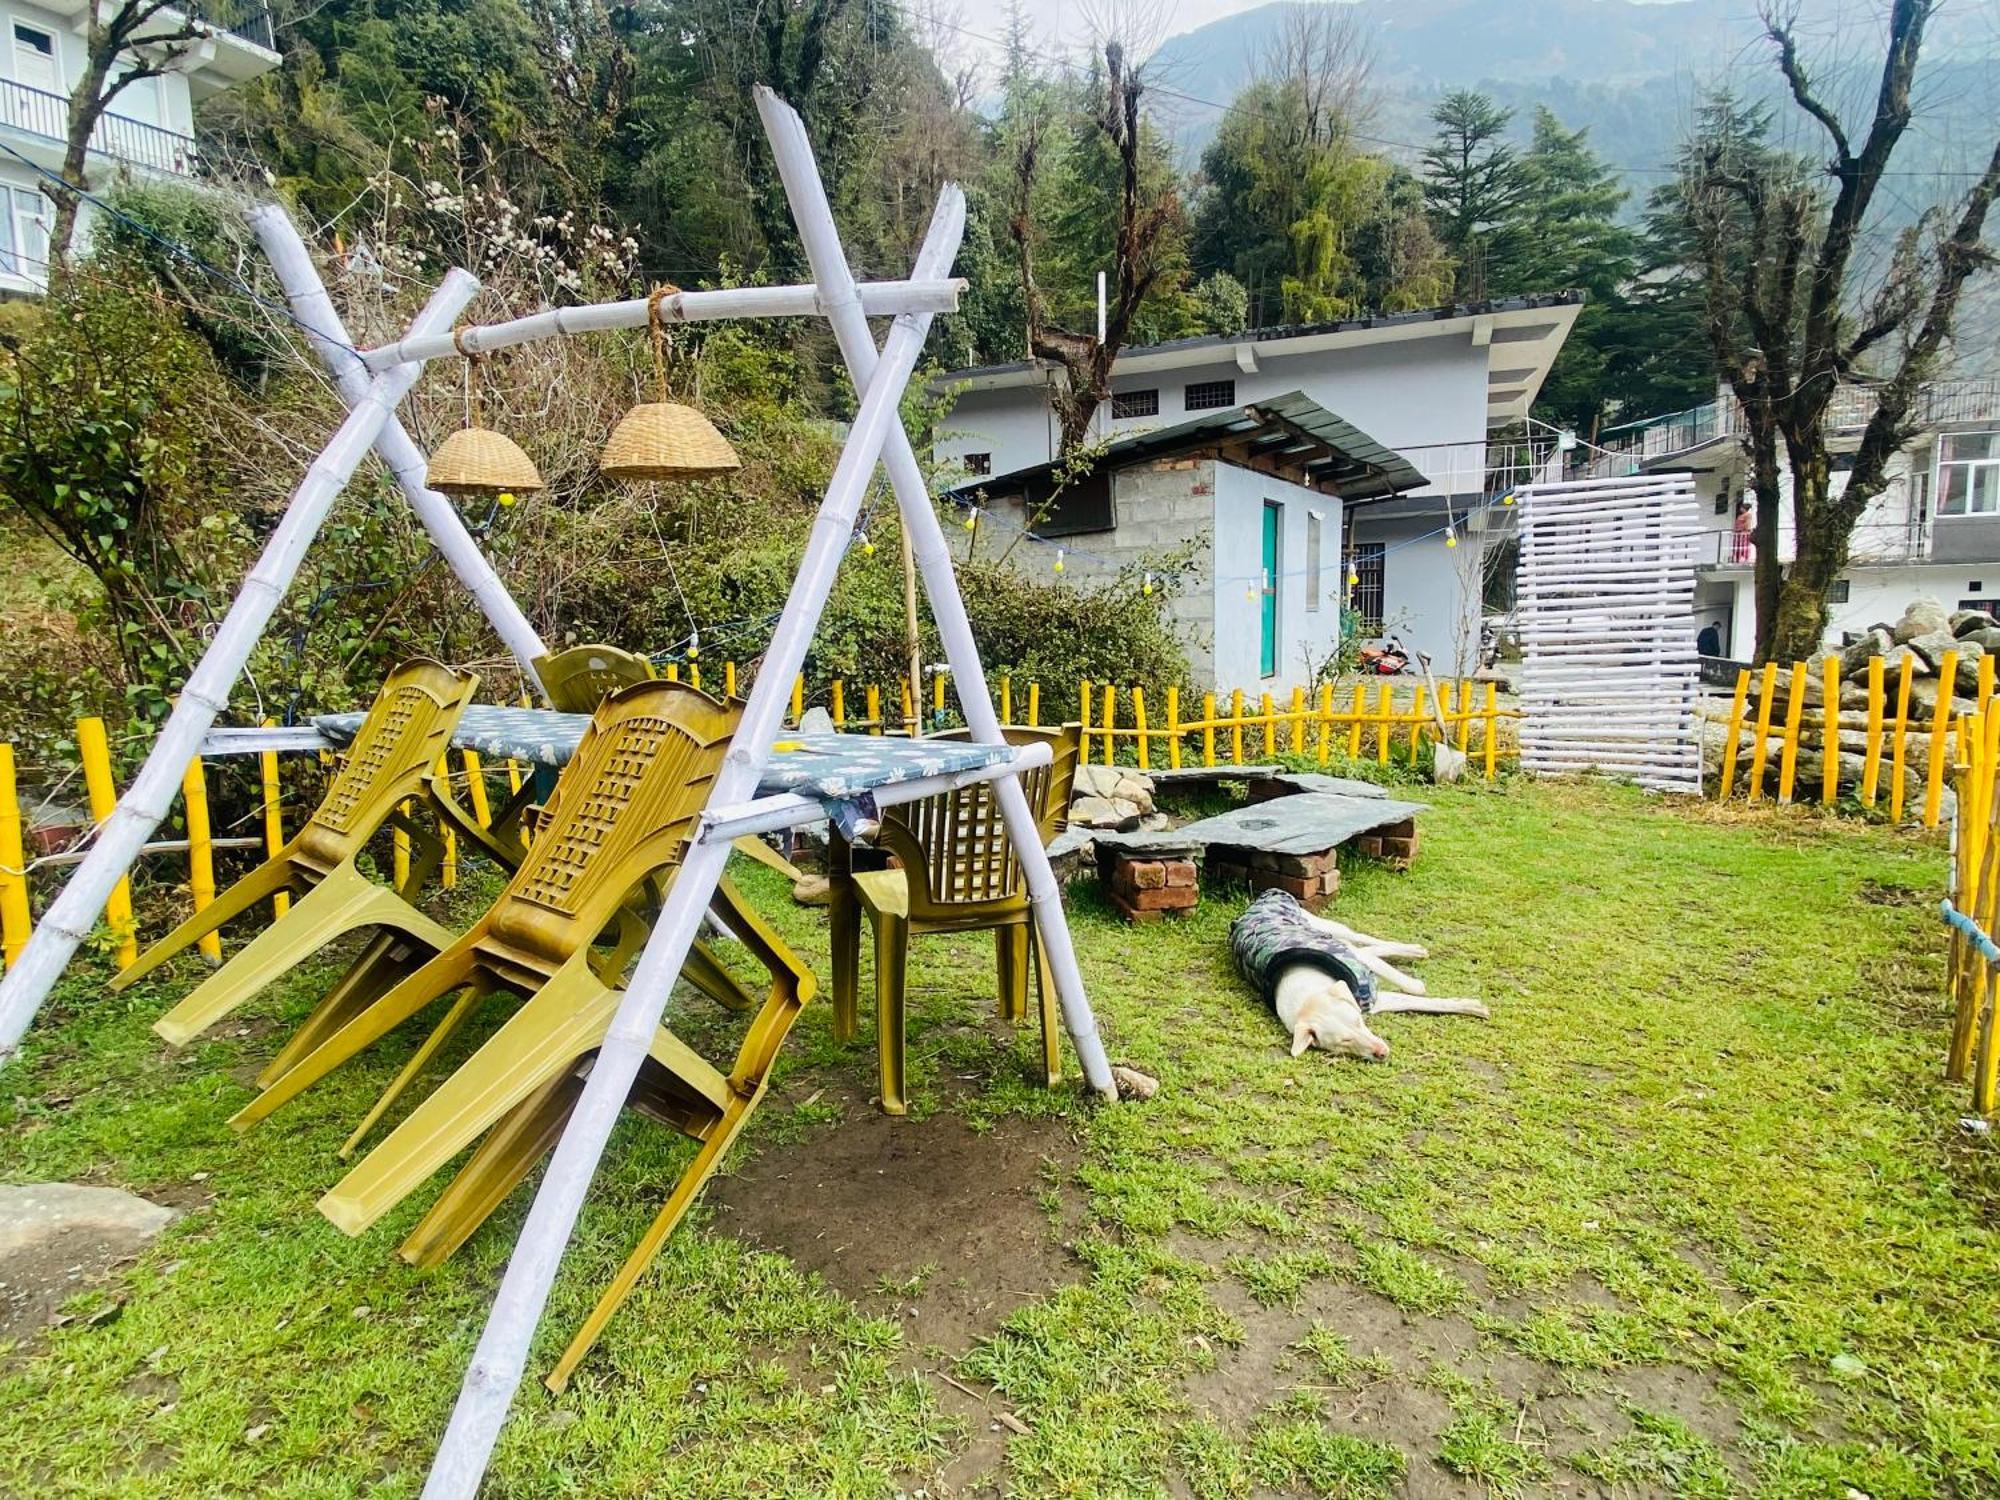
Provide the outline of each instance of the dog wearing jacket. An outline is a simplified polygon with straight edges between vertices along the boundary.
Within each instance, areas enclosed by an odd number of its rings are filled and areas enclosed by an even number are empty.
[[[1231,948],[1239,973],[1259,992],[1291,1036],[1291,1053],[1295,1058],[1313,1047],[1376,1061],[1387,1060],[1390,1045],[1368,1025],[1368,1016],[1388,1011],[1489,1016],[1481,1001],[1428,997],[1421,982],[1387,962],[1390,958],[1417,959],[1427,955],[1421,946],[1378,939],[1307,911],[1291,894],[1275,889],[1259,893],[1231,927]],[[1381,983],[1396,986],[1396,992],[1383,991]]]

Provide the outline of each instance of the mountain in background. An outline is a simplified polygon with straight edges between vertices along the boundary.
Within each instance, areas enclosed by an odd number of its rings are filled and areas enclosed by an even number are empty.
[[[1598,152],[1627,173],[1635,211],[1664,174],[1704,87],[1727,76],[1745,97],[1776,100],[1781,87],[1753,7],[1744,0],[1676,0],[1672,3],[1589,0],[1352,0],[1372,49],[1379,109],[1366,128],[1386,155],[1410,165],[1431,133],[1429,113],[1439,96],[1453,88],[1478,87],[1516,111],[1515,128],[1525,143],[1536,104],[1548,105],[1568,127],[1587,126]],[[1918,89],[1919,118],[1897,153],[1898,197],[1916,207],[1937,197],[1933,183],[1916,183],[1906,174],[1982,168],[2000,110],[2000,27],[1982,6],[1946,7],[1931,24]],[[1230,99],[1252,78],[1293,11],[1311,8],[1297,0],[1281,0],[1166,40],[1148,62],[1157,110],[1193,164]],[[1815,6],[1800,27],[1809,62],[1827,73],[1826,89],[1859,135],[1879,61],[1879,26],[1867,6],[1848,0],[1825,19]],[[1800,132],[1801,146],[1822,146]]]

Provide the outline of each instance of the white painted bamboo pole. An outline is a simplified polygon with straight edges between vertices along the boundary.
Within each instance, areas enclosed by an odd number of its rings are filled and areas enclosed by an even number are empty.
[[[468,531],[448,498],[426,486],[427,458],[393,415],[376,438],[375,448],[434,545],[469,591],[507,649],[514,655],[526,678],[540,688],[532,663],[548,649]],[[302,237],[284,210],[273,203],[252,209],[248,220],[275,272],[295,315],[331,375],[344,401],[353,404],[369,389],[370,367],[356,354]]]
[[[878,356],[802,120],[773,91],[758,85],[756,101],[815,280],[822,289],[830,322],[856,388],[871,386]],[[898,422],[888,437],[884,460],[945,649],[962,711],[974,738],[994,744],[1004,741],[933,501],[906,433]],[[1083,984],[1060,895],[1032,809],[1017,778],[1007,777],[994,783],[995,795],[1028,888],[1042,950],[1055,983],[1064,1020],[1089,1086],[1104,1099],[1116,1101],[1117,1089]],[[921,261],[913,276],[925,275]]]
[[[422,369],[408,366],[378,376],[306,473],[161,730],[141,770],[98,831],[89,855],[67,882],[0,985],[0,1063],[13,1054],[47,994],[149,836],[170,810],[186,771],[288,587],[331,506]],[[456,269],[446,277],[412,326],[422,331],[448,326],[478,288],[476,279]]]
[[[474,325],[463,330],[463,347],[471,353],[481,353],[553,336],[649,327],[648,299],[640,299],[551,310],[492,325]],[[763,317],[816,316],[824,314],[817,287],[806,285],[677,292],[660,299],[662,321],[673,323]],[[864,314],[879,317],[954,312],[966,283],[961,279],[941,277],[869,284],[861,289]],[[372,371],[406,361],[422,361],[456,355],[458,349],[450,335],[406,339],[365,352],[362,357]]]
[[[691,844],[525,1221],[423,1492],[425,1500],[472,1500],[524,1369],[534,1331],[583,1200],[730,852],[729,842]],[[814,523],[799,569],[709,800],[719,810],[752,800],[771,746],[779,736],[790,693],[854,529],[861,500],[891,429],[900,432],[900,402],[929,330],[929,312],[897,317],[874,377],[861,385],[863,397]],[[964,194],[955,186],[946,186],[918,263],[948,268],[957,251],[964,225]]]

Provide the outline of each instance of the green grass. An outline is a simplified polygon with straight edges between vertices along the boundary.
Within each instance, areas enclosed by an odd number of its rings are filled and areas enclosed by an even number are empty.
[[[1550,1484],[1691,1495],[1953,1497],[2000,1493],[2000,1183],[1991,1149],[1958,1133],[1961,1091],[1942,1083],[1941,929],[1921,898],[1942,888],[1941,843],[1820,818],[1684,806],[1616,788],[1512,783],[1433,790],[1414,871],[1344,865],[1343,919],[1432,945],[1431,988],[1489,999],[1494,1020],[1387,1016],[1388,1064],[1288,1057],[1276,1026],[1231,975],[1224,940],[1234,902],[1211,899],[1181,924],[1129,930],[1088,890],[1072,899],[1081,960],[1113,1055],[1162,1079],[1152,1103],[1099,1111],[1026,1081],[1031,1036],[997,1047],[986,1027],[989,943],[928,939],[916,952],[910,1055],[918,1101],[989,1128],[1011,1115],[1062,1115],[1080,1135],[1082,1159],[1047,1180],[1034,1212],[1073,1253],[1073,1279],[1018,1308],[948,1371],[1020,1418],[994,1480],[1019,1496],[1387,1494],[1422,1470],[1504,1494]],[[410,1272],[388,1254],[429,1196],[357,1242],[312,1212],[344,1130],[405,1056],[406,1040],[335,1076],[247,1139],[226,1128],[275,1019],[296,1018],[326,974],[307,975],[235,1026],[177,1056],[146,1029],[192,974],[110,998],[97,971],[69,979],[0,1093],[0,1176],[110,1182],[196,1206],[123,1275],[123,1315],[94,1327],[81,1317],[0,1358],[0,1494],[414,1495],[523,1209],[519,1197],[439,1273]],[[495,1460],[493,1495],[890,1495],[923,1487],[975,1438],[897,1322],[716,1231],[702,1212],[668,1247],[564,1398],[525,1391]],[[534,1358],[542,1370],[646,1221],[684,1149],[651,1124],[627,1120],[592,1194]],[[780,1092],[802,1101],[824,1080],[867,1094],[873,1059],[834,1044],[816,1005],[788,1048]],[[764,1112],[743,1147],[801,1150],[849,1125],[825,1100]],[[743,882],[820,964],[821,922],[754,871]],[[722,1034],[691,1000],[696,1040]],[[918,1295],[921,1275],[881,1295]]]

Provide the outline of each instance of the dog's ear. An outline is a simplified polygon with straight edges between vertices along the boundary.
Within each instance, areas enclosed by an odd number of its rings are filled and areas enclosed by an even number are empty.
[[[1291,1050],[1291,1056],[1296,1058],[1302,1055],[1316,1044],[1316,1034],[1311,1024],[1302,1022],[1294,1029]]]

